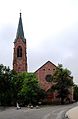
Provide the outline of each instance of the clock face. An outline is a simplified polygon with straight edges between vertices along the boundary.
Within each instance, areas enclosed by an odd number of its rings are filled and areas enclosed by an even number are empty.
[[[51,74],[47,74],[49,75],[46,75],[45,79],[47,82],[51,82],[53,79],[52,75]]]

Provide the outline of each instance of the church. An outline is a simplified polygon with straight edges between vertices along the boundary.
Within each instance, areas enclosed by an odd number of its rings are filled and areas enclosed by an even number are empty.
[[[21,12],[20,14],[19,21],[17,30],[16,37],[14,41],[14,46],[13,61],[13,70],[15,70],[17,72],[27,72],[27,66],[28,68],[27,63],[27,52],[26,39],[24,35],[23,26]],[[49,61],[48,61],[44,64],[38,69],[34,72],[36,75],[39,83],[42,89],[45,90],[48,95],[47,100],[50,102],[58,100],[56,98],[57,93],[53,92],[52,94],[49,89],[51,88],[53,84],[49,81],[52,77],[54,73],[56,70],[57,66],[51,62]],[[73,94],[71,94],[70,99],[73,100]]]

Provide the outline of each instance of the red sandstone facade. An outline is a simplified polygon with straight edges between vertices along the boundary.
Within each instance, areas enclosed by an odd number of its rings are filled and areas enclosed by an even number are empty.
[[[22,39],[19,38],[15,44],[14,45],[14,53],[13,57],[14,55],[13,62],[13,67],[14,71],[19,72],[25,72],[26,71],[27,73],[27,63],[26,50],[26,43],[23,42]],[[22,50],[22,57],[18,57],[17,54],[17,50],[20,46]]]
[[[35,72],[38,79],[39,83],[43,90],[44,88],[45,91],[49,91],[47,90],[50,89],[52,85],[51,82],[46,81],[46,76],[48,75],[52,75],[52,77],[56,69],[56,66],[52,63],[49,61],[47,62]]]
[[[55,93],[49,92],[49,90],[52,86],[53,84],[45,79],[47,78],[45,77],[49,76],[53,76],[53,74],[54,74],[56,70],[56,66],[52,63],[49,61],[47,62],[35,72],[36,75],[39,83],[42,89],[45,90],[48,95],[47,100],[49,102],[51,102],[55,100],[56,99],[55,95],[56,97],[56,93],[54,92]]]
[[[45,99],[49,102],[52,102],[57,101],[58,103],[59,99],[55,97],[57,96],[58,95],[57,92],[52,92],[54,93],[50,92],[50,88],[54,85],[53,83],[46,80],[46,77],[49,76],[53,76],[53,75],[55,72],[57,67],[51,62],[49,61],[47,62],[35,72],[36,75],[39,83],[42,89],[46,91],[47,95],[47,99]],[[71,102],[72,100],[73,102],[73,87],[70,87],[69,91],[70,90],[69,98]]]
[[[26,40],[24,36],[23,25],[22,23],[21,12],[20,15],[18,26],[16,37],[14,43],[14,48],[13,61],[13,70],[17,72],[27,72],[27,62],[26,49]]]

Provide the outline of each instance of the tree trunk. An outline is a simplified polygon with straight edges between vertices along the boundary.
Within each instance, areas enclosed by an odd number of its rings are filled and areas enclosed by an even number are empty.
[[[62,106],[64,103],[64,99],[65,98],[61,97],[61,102]]]

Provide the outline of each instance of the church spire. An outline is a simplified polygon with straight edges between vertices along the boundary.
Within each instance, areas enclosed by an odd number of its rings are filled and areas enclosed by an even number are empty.
[[[19,21],[17,31],[16,37],[14,43],[14,47],[13,60],[13,70],[17,72],[27,72],[27,57],[26,48],[27,50],[26,44],[26,40],[24,36],[23,26],[22,21],[21,12],[20,14]]]
[[[20,14],[19,21],[17,31],[15,42],[16,42],[18,38],[20,38],[24,41],[22,42],[26,42],[26,40],[24,36],[23,26],[22,21],[21,12]]]

